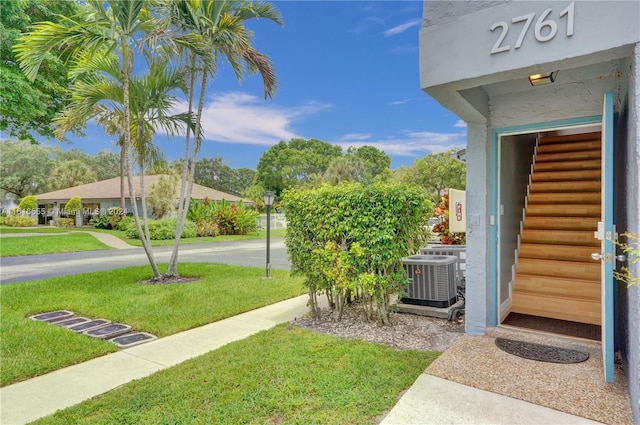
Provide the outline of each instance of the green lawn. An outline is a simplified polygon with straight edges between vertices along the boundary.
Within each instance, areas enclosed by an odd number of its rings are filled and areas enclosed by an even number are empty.
[[[71,229],[46,226],[47,227],[43,226],[35,228],[12,227],[8,226],[0,226],[0,234],[30,233],[67,233]]]
[[[355,340],[346,340],[297,328],[286,323],[243,340],[234,342],[209,353],[129,384],[35,422],[37,424],[283,424],[370,424],[396,403],[399,393],[409,387],[437,356],[437,352],[397,351],[382,345]]]
[[[181,239],[181,244],[193,244],[209,242],[218,242],[242,240],[261,239],[266,239],[266,230],[260,230],[260,231],[245,235],[227,235],[211,237],[185,238]],[[125,232],[117,230],[111,230],[99,229],[84,227],[86,228],[75,228],[74,230],[98,232],[111,234],[119,238],[129,244],[135,246],[143,246],[139,239],[129,239],[125,237]],[[164,246],[173,245],[176,240],[151,240],[152,246]],[[286,234],[286,229],[271,230],[271,237],[284,237]]]
[[[65,329],[29,319],[29,315],[61,309],[69,310],[79,315],[94,318],[102,318],[131,325],[134,331],[145,331],[161,337],[206,324],[304,293],[302,278],[290,278],[288,271],[272,270],[272,279],[264,280],[264,269],[215,264],[187,263],[179,265],[180,275],[202,277],[196,282],[167,285],[143,285],[136,282],[152,277],[148,266],[134,267],[4,285],[0,286],[0,309],[3,317],[0,321],[1,351],[0,386],[19,381],[93,358],[117,350],[114,344],[71,332]]]
[[[100,250],[107,250],[111,248],[90,235],[81,233],[71,233],[71,234],[47,236],[39,236],[9,237],[0,239],[0,257],[31,255]]]

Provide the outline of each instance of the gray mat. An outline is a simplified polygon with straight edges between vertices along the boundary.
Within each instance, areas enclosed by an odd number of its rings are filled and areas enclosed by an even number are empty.
[[[569,363],[579,363],[585,361],[589,358],[589,354],[586,352],[540,344],[519,341],[503,338],[496,338],[495,343],[497,347],[506,352],[520,357],[532,360],[547,362],[568,364]]]

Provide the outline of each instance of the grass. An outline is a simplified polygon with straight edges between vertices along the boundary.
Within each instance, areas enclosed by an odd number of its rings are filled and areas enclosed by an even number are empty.
[[[31,255],[99,250],[107,250],[111,248],[90,235],[79,233],[72,233],[63,235],[18,237],[2,238],[0,241],[0,257]]]
[[[70,231],[70,229],[54,227],[45,227],[41,226],[36,228],[32,227],[27,228],[21,227],[0,226],[0,234],[5,234],[28,233],[66,233]]]
[[[3,315],[0,322],[1,348],[0,386],[26,379],[90,359],[117,350],[113,344],[77,334],[65,329],[29,319],[29,315],[62,309],[90,318],[102,318],[131,325],[133,331],[145,331],[162,337],[209,323],[304,293],[302,279],[290,277],[288,271],[272,270],[272,279],[264,280],[264,269],[205,263],[185,263],[178,266],[182,276],[199,276],[200,280],[183,284],[161,285],[141,285],[136,282],[151,277],[149,266],[135,267],[39,280],[0,286],[0,307]]]
[[[225,235],[213,237],[208,237],[186,238],[181,239],[181,245],[186,244],[192,244],[212,242],[219,242],[243,240],[262,239],[266,239],[266,230],[259,230],[259,231],[245,235]],[[127,238],[124,231],[89,228],[85,227],[86,228],[74,228],[74,231],[85,231],[105,233],[114,235],[130,245],[142,247],[140,240]],[[152,246],[169,246],[174,244],[175,240],[155,240],[151,242]],[[286,229],[270,230],[271,237],[282,237],[286,236]]]
[[[382,345],[318,334],[286,324],[282,324],[243,340],[234,342],[209,353],[129,384],[35,422],[39,424],[321,424],[370,424],[395,404],[399,393],[410,386],[420,374],[438,356],[437,352],[398,351]]]

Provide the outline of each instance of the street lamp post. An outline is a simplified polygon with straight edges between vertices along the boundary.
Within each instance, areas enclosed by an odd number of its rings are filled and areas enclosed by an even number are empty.
[[[270,270],[271,266],[270,261],[270,215],[271,207],[273,203],[275,196],[272,191],[267,191],[264,195],[264,200],[266,208],[267,218],[267,228],[266,226],[267,233],[266,240],[267,242],[266,247],[266,278],[270,278]]]

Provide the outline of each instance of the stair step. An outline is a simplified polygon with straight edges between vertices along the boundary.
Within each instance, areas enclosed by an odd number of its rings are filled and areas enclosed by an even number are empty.
[[[601,170],[599,169],[575,170],[569,170],[565,171],[561,170],[557,171],[535,171],[532,176],[532,181],[536,182],[549,181],[558,181],[581,180],[600,180],[601,176]]]
[[[560,192],[556,193],[540,192],[530,194],[528,199],[530,204],[587,204],[601,204],[601,192],[578,192],[564,193]]]
[[[568,152],[572,152],[584,150],[588,150],[601,149],[601,142],[601,139],[580,141],[565,143],[544,143],[539,144],[538,149],[538,154],[547,153]]]
[[[556,244],[550,244],[523,242],[521,244],[519,254],[521,258],[543,259],[592,262],[590,255],[594,252],[599,251],[598,247],[592,246]]]
[[[574,161],[570,160],[557,162],[537,162],[534,166],[534,172],[554,171],[573,170],[577,170],[594,169],[601,170],[601,159],[589,159],[587,160],[580,160]]]
[[[595,159],[601,159],[601,149],[594,149],[592,150],[586,150],[575,152],[546,153],[545,154],[539,153],[536,157],[536,163],[548,162],[561,161],[573,161]]]
[[[515,282],[514,293],[521,293],[538,294],[542,296],[556,296],[568,298],[574,298],[582,300],[587,300],[600,303],[601,297],[601,290],[600,281],[589,281],[577,279],[551,277],[518,273],[515,278]]]
[[[573,279],[581,279],[595,281],[600,281],[601,275],[601,266],[600,262],[593,261],[592,263],[566,261],[548,260],[520,258],[516,267],[516,273],[553,277]]]
[[[594,204],[538,204],[530,203],[528,206],[526,211],[527,217],[534,216],[544,216],[575,217],[601,217],[601,206]]]
[[[528,215],[524,222],[524,229],[544,229],[563,230],[573,230],[596,231],[599,218],[591,217],[563,217],[541,216],[534,216]]]
[[[589,140],[601,140],[601,131],[595,132],[574,134],[570,135],[546,136],[540,137],[539,144],[567,143],[570,142],[579,142]]]
[[[521,238],[521,243],[532,243],[558,245],[581,245],[591,247],[600,247],[600,241],[595,238],[593,231],[567,230],[550,230],[524,229]]]
[[[600,302],[591,301],[549,296],[541,298],[535,294],[523,293],[513,294],[513,303],[510,311],[523,314],[572,321],[597,325],[601,325],[601,306]]]
[[[530,193],[539,192],[601,192],[601,183],[599,179],[597,180],[564,181],[543,181],[541,182],[533,181],[530,188]]]

